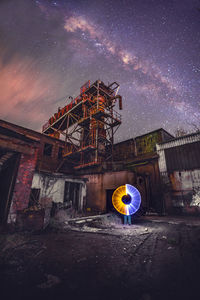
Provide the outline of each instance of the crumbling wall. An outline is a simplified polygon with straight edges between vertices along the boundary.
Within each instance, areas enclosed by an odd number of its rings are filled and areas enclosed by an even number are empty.
[[[92,174],[83,176],[83,177],[88,179],[87,184],[87,186],[86,207],[92,210],[100,212],[105,212],[107,203],[106,202],[106,190],[113,190],[120,186],[120,185],[129,184],[133,184],[135,181],[134,173],[129,171],[119,171],[117,172],[109,172],[97,174]]]
[[[41,207],[45,209],[45,220],[44,225],[47,224],[50,218],[50,214],[52,206],[52,203],[57,204],[57,207],[64,208],[69,208],[73,206],[72,199],[68,203],[64,203],[65,197],[65,182],[78,183],[79,185],[79,192],[78,199],[74,199],[78,202],[78,210],[81,211],[84,206],[86,194],[86,185],[83,180],[70,178],[60,175],[53,174],[39,173],[35,173],[32,184],[32,188],[40,189],[39,204]]]
[[[26,154],[21,154],[21,155],[16,182],[13,194],[10,211],[8,217],[8,223],[11,223],[16,221],[17,212],[27,208],[28,206],[30,193],[31,191],[31,186],[37,159],[37,151],[36,148],[34,152],[34,149],[32,155]]]
[[[179,171],[175,171],[169,175],[172,191],[171,190],[172,202],[174,207],[182,207],[182,211],[185,212],[191,213],[199,211],[200,205],[199,200],[198,202],[199,197],[200,187],[200,170],[196,170]]]
[[[200,133],[194,133],[189,135],[177,138],[169,142],[157,145],[157,151],[159,155],[159,167],[162,180],[163,184],[163,196],[165,200],[166,211],[169,213],[200,213],[200,203],[199,199],[200,193],[200,160],[199,156],[200,146]]]
[[[53,202],[57,203],[59,202],[63,202],[64,194],[64,182],[65,182],[64,178],[53,177],[53,176],[48,174],[48,175],[44,173],[35,173],[33,178],[32,187],[33,188],[41,189],[40,190],[40,194],[39,201],[41,205],[45,207],[49,205],[51,206],[52,201]]]

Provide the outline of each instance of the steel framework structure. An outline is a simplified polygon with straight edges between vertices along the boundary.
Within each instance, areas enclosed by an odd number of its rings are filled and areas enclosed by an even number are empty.
[[[99,164],[104,161],[112,158],[112,154],[114,138],[114,134],[121,124],[121,115],[113,109],[118,99],[119,103],[119,109],[122,110],[122,97],[118,94],[119,84],[115,82],[107,86],[102,81],[98,80],[91,85],[89,80],[80,89],[80,95],[74,99],[67,105],[61,109],[59,108],[57,113],[55,113],[43,127],[41,131],[45,134],[58,138],[62,135],[65,137],[65,147],[63,151],[63,158],[68,159],[75,164],[74,166],[76,169]]]

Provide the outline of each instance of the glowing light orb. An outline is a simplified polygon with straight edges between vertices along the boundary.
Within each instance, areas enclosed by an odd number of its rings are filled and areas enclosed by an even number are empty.
[[[112,202],[115,209],[120,213],[126,215],[131,215],[137,212],[140,206],[141,202],[141,196],[139,191],[138,190],[138,189],[131,185],[127,184],[119,187],[115,190],[112,196]]]

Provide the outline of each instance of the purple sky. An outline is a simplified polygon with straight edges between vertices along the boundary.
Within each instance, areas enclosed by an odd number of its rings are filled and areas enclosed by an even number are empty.
[[[122,124],[116,135],[115,141],[119,141],[133,137],[161,127],[173,134],[175,129],[179,127],[192,130],[191,124],[200,124],[199,74],[200,68],[200,1],[194,0],[109,0],[90,1],[84,0],[33,1],[29,0],[0,0],[0,89],[1,93],[0,102],[1,106],[0,118],[40,131],[43,124],[56,112],[58,107],[66,105],[68,96],[78,97],[80,87],[88,80],[94,81],[100,79],[106,84],[116,80],[120,85],[119,92],[123,98]]]

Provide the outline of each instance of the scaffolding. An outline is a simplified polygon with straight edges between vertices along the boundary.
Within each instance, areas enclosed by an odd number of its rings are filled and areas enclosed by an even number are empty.
[[[71,102],[62,108],[59,108],[57,113],[54,114],[42,128],[43,133],[53,137],[59,138],[64,135],[65,143],[65,147],[63,150],[63,158],[69,160],[74,163],[74,168],[77,169],[99,164],[107,160],[112,160],[113,145],[114,139],[114,135],[121,123],[121,115],[113,109],[118,99],[119,103],[119,109],[122,110],[122,97],[118,94],[119,84],[115,82],[107,86],[102,81],[98,80],[91,85],[89,80],[80,89],[80,95],[74,99],[72,98]]]

